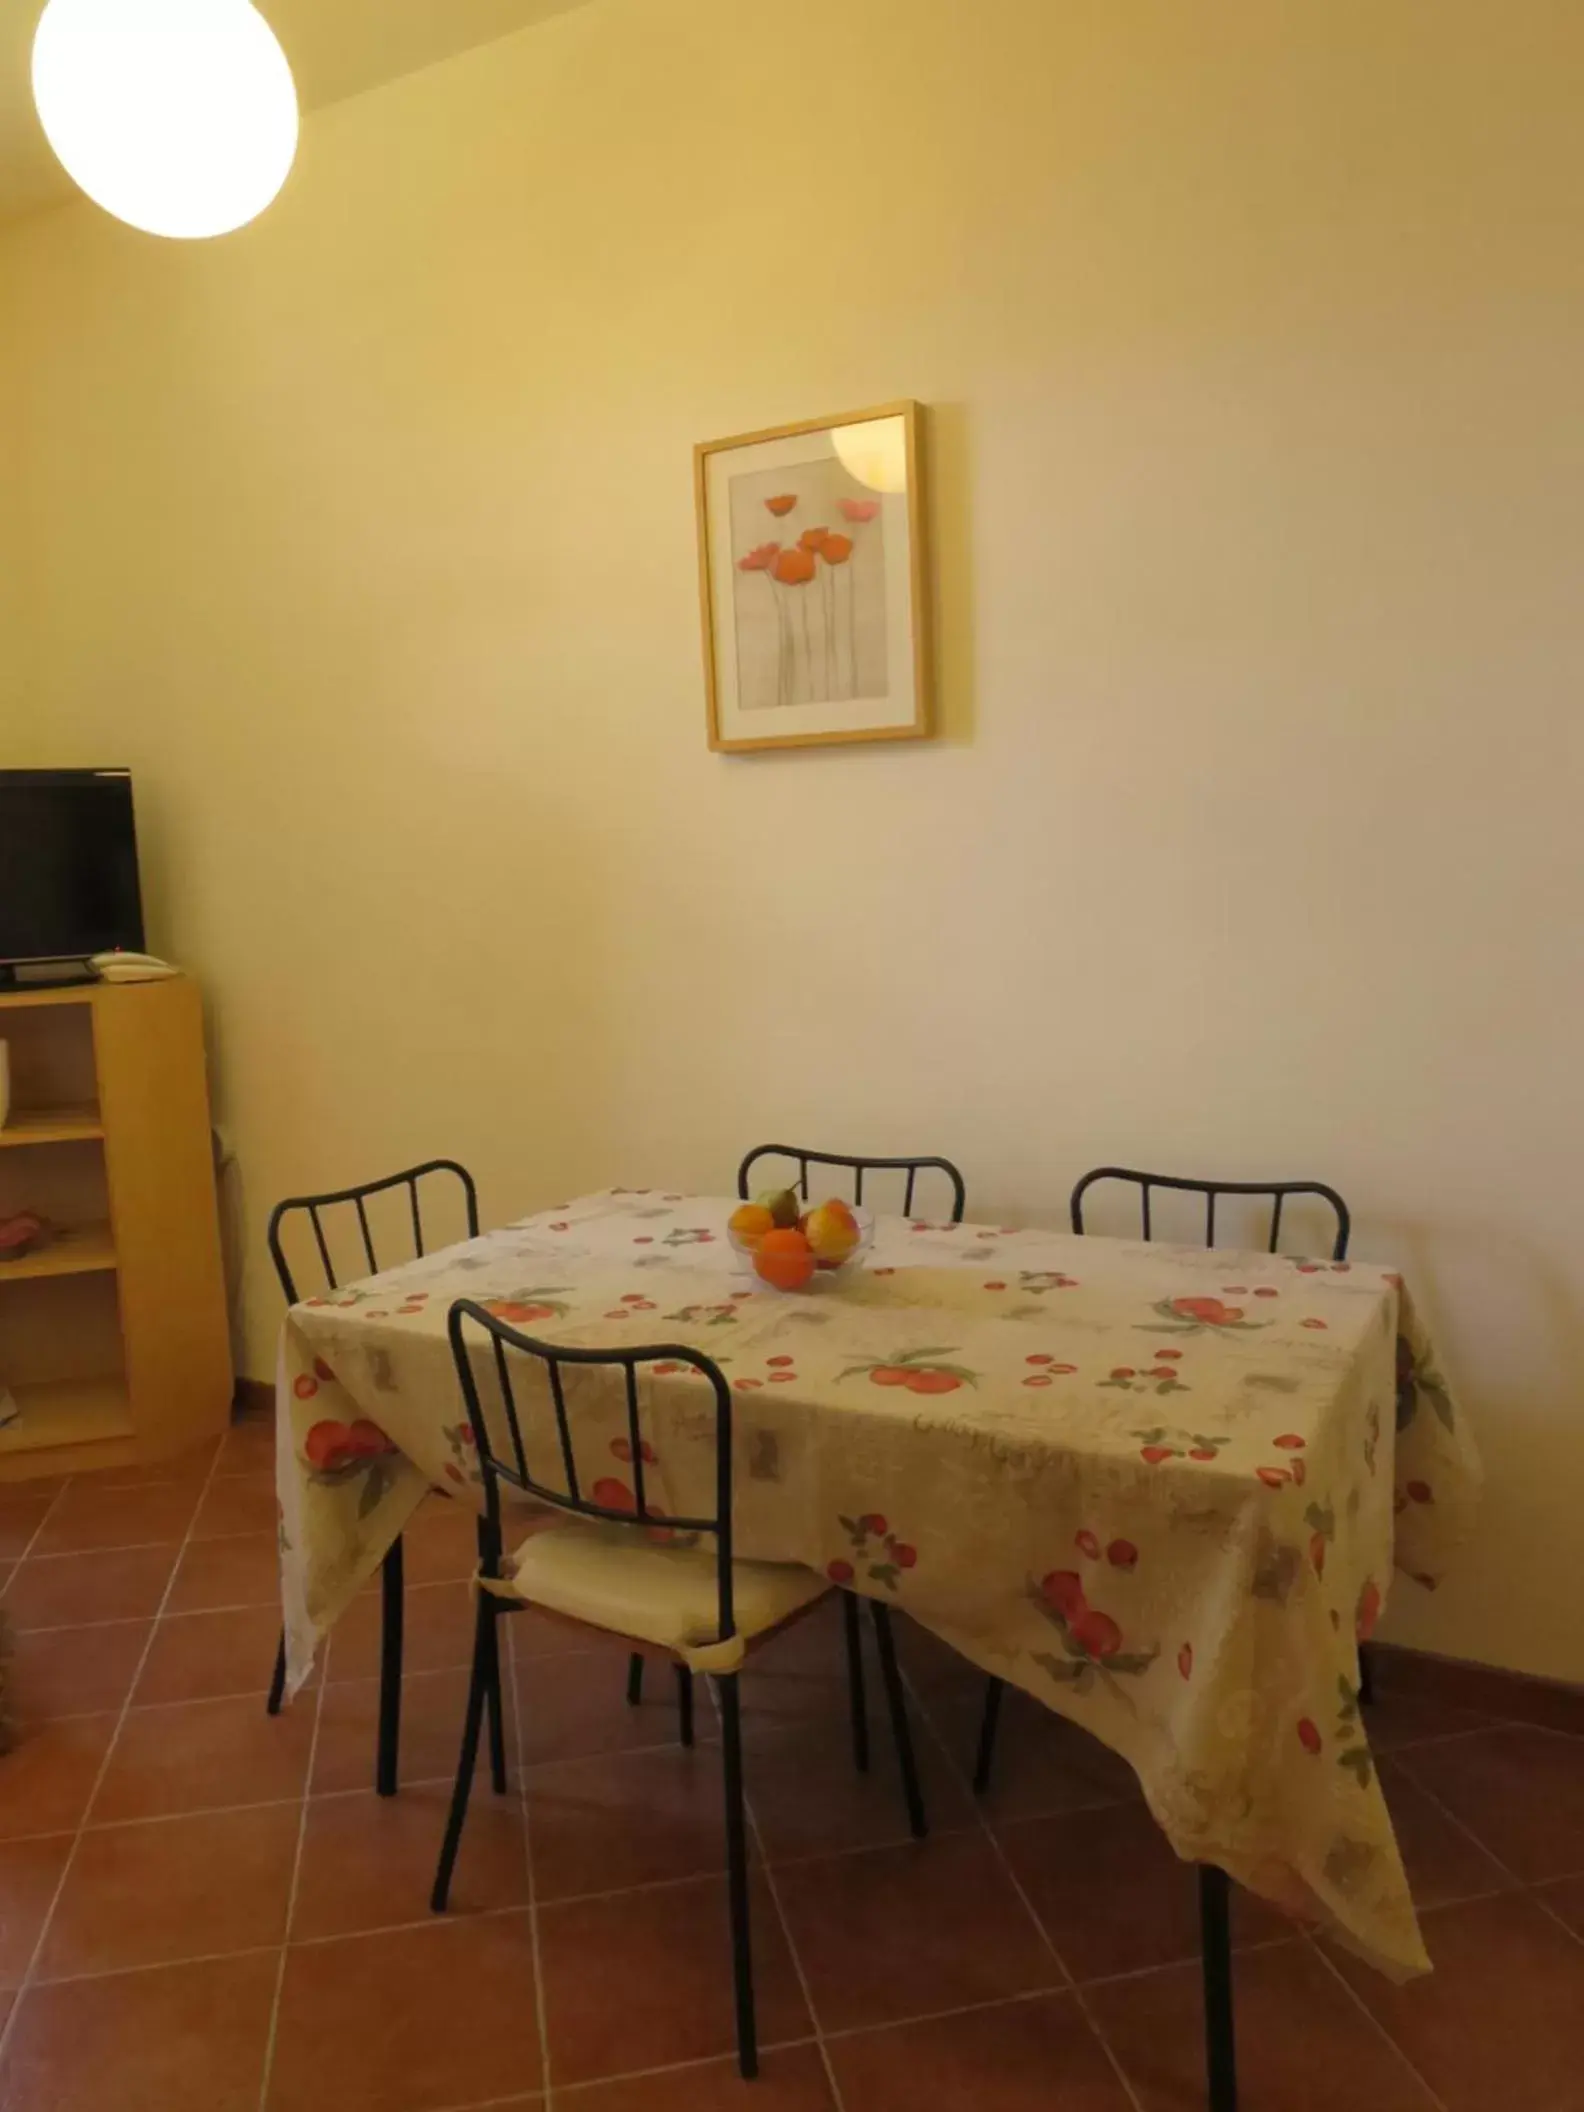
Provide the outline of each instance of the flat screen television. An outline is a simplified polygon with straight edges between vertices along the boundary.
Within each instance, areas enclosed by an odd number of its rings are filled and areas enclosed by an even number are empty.
[[[0,769],[0,983],[14,980],[21,965],[82,961],[94,954],[119,948],[142,952],[144,943],[131,778],[125,769],[39,771]]]

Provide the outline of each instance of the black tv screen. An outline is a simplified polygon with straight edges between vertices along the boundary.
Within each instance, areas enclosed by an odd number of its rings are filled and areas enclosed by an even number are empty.
[[[130,775],[122,770],[0,771],[0,964],[77,959],[117,947],[141,952],[144,942]]]

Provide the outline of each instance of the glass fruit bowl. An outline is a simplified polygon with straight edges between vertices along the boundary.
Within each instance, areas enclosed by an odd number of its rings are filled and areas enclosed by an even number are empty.
[[[757,1284],[787,1292],[806,1291],[855,1262],[873,1242],[874,1213],[836,1198],[803,1206],[788,1190],[738,1207],[728,1225],[728,1241]]]

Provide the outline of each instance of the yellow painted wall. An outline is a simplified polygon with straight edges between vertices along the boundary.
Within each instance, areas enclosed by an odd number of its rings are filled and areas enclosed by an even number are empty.
[[[1391,1632],[1485,1660],[1584,1678],[1576,1551],[1584,1486],[1579,550],[1584,352],[1584,22],[1575,0],[802,0],[609,0],[312,118],[288,194],[253,230],[212,246],[151,244],[77,206],[24,222],[0,242],[0,323],[16,349],[36,696],[61,759],[129,761],[139,773],[153,939],[202,974],[212,998],[223,1116],[241,1156],[251,1241],[250,1366],[267,1374],[277,1307],[258,1250],[270,1198],[447,1149],[475,1163],[495,1219],[613,1179],[725,1186],[741,1146],[767,1132],[956,1155],[979,1212],[1056,1218],[1075,1172],[1110,1156],[1237,1174],[1318,1171],[1356,1201],[1356,1251],[1408,1267],[1488,1450],[1492,1484],[1479,1545],[1436,1601],[1402,1585]],[[689,449],[697,439],[908,394],[930,403],[945,739],[929,746],[716,759],[704,747]]]

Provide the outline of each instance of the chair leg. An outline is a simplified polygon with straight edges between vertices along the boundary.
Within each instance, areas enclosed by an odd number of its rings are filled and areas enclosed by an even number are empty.
[[[1004,1682],[992,1676],[987,1684],[982,1716],[973,1785],[974,1795],[982,1797],[988,1792],[991,1783],[1000,1712],[1004,1695]]]
[[[757,2031],[752,1970],[751,1937],[738,1678],[735,1674],[722,1676],[717,1684],[721,1712],[729,1902],[739,2066],[743,2079],[753,2079],[758,2073]]]
[[[870,1760],[862,1639],[858,1598],[850,1592],[843,1592],[842,1597],[852,1739],[855,1766],[860,1773],[868,1773]]]
[[[503,1697],[499,1639],[500,1603],[493,1595],[480,1591],[480,1602],[489,1604],[489,1616],[485,1630],[488,1640],[485,1673],[488,1732],[492,1787],[496,1794],[505,1795],[507,1787]]]
[[[680,1742],[685,1749],[694,1746],[693,1675],[687,1665],[679,1662],[675,1665],[679,1719]]]
[[[1359,1651],[1358,1676],[1358,1694],[1361,1705],[1367,1707],[1373,1704],[1375,1698],[1372,1651],[1369,1645],[1361,1645]]]
[[[638,1706],[642,1699],[645,1660],[641,1653],[633,1652],[629,1659],[626,1699],[629,1706]]]
[[[928,1828],[918,1777],[905,1696],[898,1665],[888,1608],[872,1600],[870,1604],[898,1762],[912,1835],[919,1841],[927,1836]]]
[[[286,1649],[284,1630],[280,1638],[267,1703],[267,1713],[272,1716],[279,1715],[283,1703],[286,1675]]]
[[[1230,1896],[1228,1875],[1216,1866],[1202,1865],[1199,1872],[1201,1925],[1203,1954],[1203,1988],[1209,2112],[1237,2112],[1237,2090],[1230,1927]]]
[[[432,1911],[440,1914],[448,1907],[449,1891],[468,1806],[486,1702],[490,1624],[494,1617],[487,1602],[489,1596],[480,1592],[476,1612],[474,1651],[457,1775],[450,1810],[430,1902]]]
[[[385,1555],[382,1570],[382,1636],[376,1777],[376,1792],[383,1797],[395,1795],[398,1785],[398,1768],[402,1677],[404,1600],[403,1579],[403,1545],[399,1536]]]

